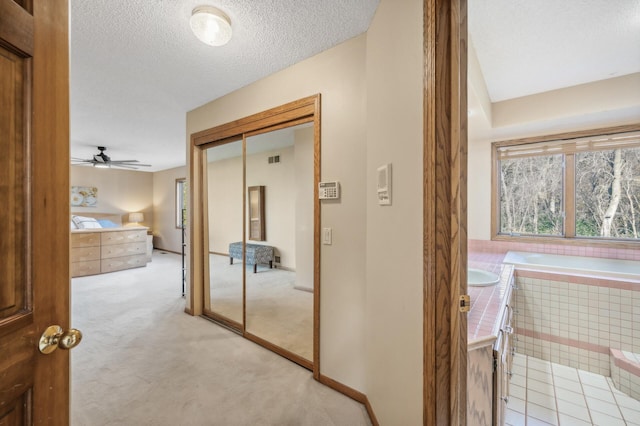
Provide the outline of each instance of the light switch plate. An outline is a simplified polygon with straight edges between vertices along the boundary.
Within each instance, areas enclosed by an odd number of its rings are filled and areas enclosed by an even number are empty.
[[[323,234],[322,232],[323,238],[322,238],[324,246],[325,245],[331,245],[332,243],[332,228],[323,228]]]

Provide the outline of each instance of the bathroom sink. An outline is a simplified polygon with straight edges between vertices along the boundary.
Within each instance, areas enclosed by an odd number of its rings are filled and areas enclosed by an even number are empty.
[[[468,286],[491,286],[496,284],[501,280],[497,274],[488,271],[472,268],[468,268],[468,274],[467,278],[468,282]]]

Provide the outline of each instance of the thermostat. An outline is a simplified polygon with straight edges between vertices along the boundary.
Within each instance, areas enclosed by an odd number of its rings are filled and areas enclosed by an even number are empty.
[[[328,182],[319,182],[319,199],[340,199],[340,185],[338,181],[332,181]]]

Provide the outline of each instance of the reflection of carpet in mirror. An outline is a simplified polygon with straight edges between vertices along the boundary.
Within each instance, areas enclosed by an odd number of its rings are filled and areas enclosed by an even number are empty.
[[[247,265],[246,331],[301,356],[309,360],[313,360],[313,293],[294,289],[296,273],[280,269],[269,269],[268,265],[258,265],[258,272],[253,274],[253,265]],[[211,293],[211,310],[239,322],[242,320],[242,266],[237,259],[233,265],[229,265],[228,257],[211,254],[210,259]]]

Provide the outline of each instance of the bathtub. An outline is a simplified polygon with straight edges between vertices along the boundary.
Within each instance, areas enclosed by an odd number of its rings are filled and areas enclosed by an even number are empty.
[[[578,256],[573,256],[509,251],[502,262],[514,265],[517,269],[585,276],[596,277],[616,280],[631,281],[640,283],[640,262],[636,261]]]

